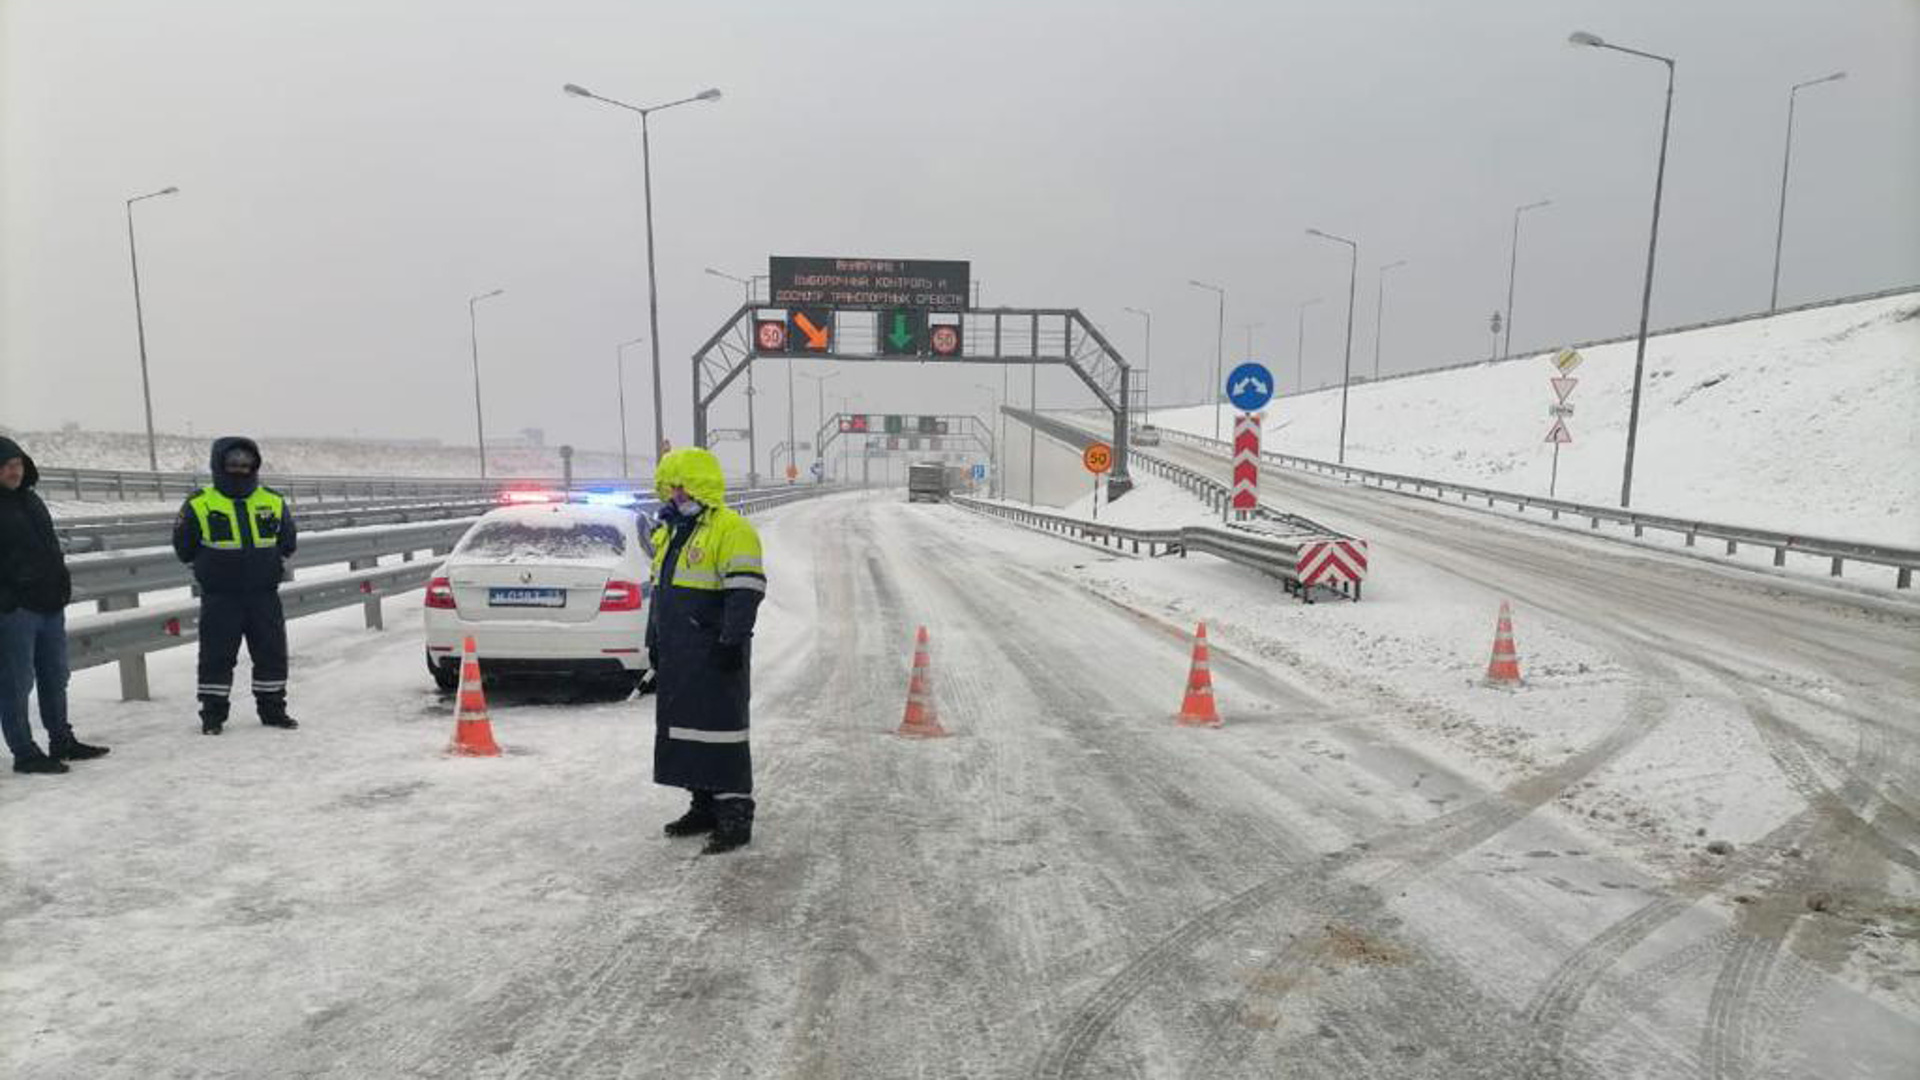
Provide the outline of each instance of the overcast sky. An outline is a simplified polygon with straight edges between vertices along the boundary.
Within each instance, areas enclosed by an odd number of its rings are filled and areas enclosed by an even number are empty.
[[[1564,44],[1576,27],[1680,62],[1653,316],[1658,326],[1767,305],[1788,86],[1840,69],[1848,79],[1801,92],[1782,303],[1920,282],[1920,4],[1913,0],[1384,0],[1140,3],[1123,0],[505,1],[483,0],[0,0],[0,424],[140,429],[141,409],[124,199],[173,184],[183,191],[135,207],[157,422],[166,431],[473,437],[467,297],[505,287],[481,308],[480,345],[490,434],[541,426],[552,441],[615,448],[614,345],[647,330],[638,119],[559,92],[564,81],[644,104],[720,87],[725,98],[656,115],[652,127],[668,436],[689,434],[689,355],[739,300],[739,287],[700,272],[764,273],[768,254],[970,259],[988,305],[1080,306],[1139,365],[1141,307],[1154,312],[1155,396],[1196,401],[1212,378],[1215,304],[1189,277],[1226,286],[1229,360],[1257,320],[1253,350],[1292,382],[1298,302],[1324,295],[1307,322],[1307,382],[1337,379],[1346,311],[1347,251],[1302,235],[1312,225],[1361,242],[1355,369],[1372,367],[1376,267],[1406,258],[1388,279],[1384,369],[1401,371],[1485,354],[1488,314],[1504,305],[1512,208],[1542,198],[1523,230],[1516,347],[1626,333],[1637,319],[1664,81],[1660,64]],[[816,364],[850,372],[828,385],[871,411],[981,410],[999,372]],[[761,381],[762,451],[785,430],[784,373],[770,363]],[[639,446],[649,417],[645,348],[628,351],[630,419]],[[1041,380],[1043,406],[1090,400],[1056,371]],[[739,422],[736,396],[715,422]],[[815,401],[803,382],[802,428]]]

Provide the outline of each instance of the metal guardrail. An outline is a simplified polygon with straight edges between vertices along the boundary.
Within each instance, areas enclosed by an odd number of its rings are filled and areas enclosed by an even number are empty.
[[[117,661],[144,660],[144,654],[196,640],[200,606],[196,598],[148,608],[114,612],[71,624],[68,631],[69,665],[75,670]],[[437,568],[437,562],[417,562],[404,565],[364,570],[337,577],[282,584],[280,594],[286,616],[293,618],[361,603],[377,606],[383,596],[402,593],[425,585]],[[146,700],[144,666],[139,695],[128,695],[123,669],[123,695],[129,700]]]
[[[498,505],[493,499],[466,498],[452,501],[384,500],[344,505],[296,506],[295,511],[304,542],[309,533],[360,526],[470,518]],[[178,513],[169,511],[94,518],[56,518],[55,532],[68,553],[99,552],[168,545]]]
[[[1508,503],[1524,514],[1528,509],[1543,509],[1556,521],[1564,514],[1589,520],[1591,529],[1598,529],[1603,521],[1631,527],[1636,538],[1649,529],[1683,535],[1687,547],[1695,547],[1698,537],[1724,542],[1726,556],[1736,555],[1741,544],[1773,548],[1773,566],[1784,567],[1788,553],[1830,559],[1830,577],[1841,577],[1847,559],[1895,568],[1897,589],[1910,589],[1915,568],[1920,566],[1920,550],[1817,537],[1591,505],[1361,468],[1285,454],[1262,452],[1262,459],[1292,469],[1311,472],[1421,496],[1431,489],[1435,498],[1458,497],[1462,502],[1484,500],[1488,508]],[[1162,436],[1230,454],[1230,443],[1169,428],[1157,428]]]
[[[428,477],[310,476],[265,473],[262,479],[284,495],[305,501],[415,497],[470,497],[494,495],[507,490],[561,485],[559,477],[442,478]],[[107,498],[121,500],[186,498],[210,482],[203,472],[156,472],[39,465],[39,489],[45,497],[63,496],[79,500]],[[643,479],[574,478],[574,488],[631,485],[651,482]]]
[[[1050,533],[1118,549],[1130,547],[1132,554],[1140,554],[1144,547],[1148,555],[1203,553],[1280,578],[1286,591],[1311,604],[1313,589],[1302,587],[1300,572],[1303,552],[1309,544],[1327,539],[1323,534],[1255,531],[1259,526],[1185,526],[1169,529],[1142,529],[1115,525],[962,496],[950,496],[948,502],[972,512],[998,517]],[[1342,582],[1342,588],[1328,591],[1359,600],[1361,595],[1360,582]]]
[[[74,602],[97,602],[101,615],[71,620],[68,631],[69,663],[75,669],[118,662],[123,700],[148,700],[149,692],[146,654],[194,640],[199,608],[197,598],[141,609],[140,594],[192,586],[191,568],[179,562],[169,545],[77,556],[67,562],[74,582]],[[477,504],[446,504],[424,509],[445,520],[361,527],[334,527],[302,532],[295,570],[346,563],[347,575],[283,583],[279,590],[289,618],[362,603],[369,630],[384,627],[382,598],[426,585],[439,560],[414,561],[420,551],[442,556],[451,551],[482,511],[499,505],[491,500]],[[729,505],[743,514],[753,514],[793,502],[842,490],[838,485],[806,485],[766,492],[748,492],[729,499]],[[300,516],[310,527],[316,515],[333,525],[361,523],[354,517],[308,511]],[[379,567],[379,559],[396,555],[407,561],[401,566]],[[466,516],[452,517],[438,511],[457,506],[467,507]],[[393,512],[390,508],[371,515],[380,518]]]

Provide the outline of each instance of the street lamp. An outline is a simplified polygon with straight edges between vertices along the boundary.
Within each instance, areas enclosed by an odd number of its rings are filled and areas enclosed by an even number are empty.
[[[132,207],[135,203],[152,198],[177,194],[178,187],[170,186],[160,190],[125,200],[128,226],[130,259],[136,310],[136,320],[147,437],[151,470],[158,473],[157,446],[153,416],[147,353],[144,332],[144,322],[139,279]]]
[[[1142,423],[1151,426],[1151,404],[1150,400],[1151,386],[1150,375],[1151,353],[1151,335],[1152,317],[1149,311],[1128,306],[1124,310],[1142,317],[1145,322],[1145,346],[1141,377],[1141,385],[1143,405]]]
[[[617,378],[621,444],[622,478],[629,478],[630,474],[626,403],[624,393],[624,367],[623,354],[625,349],[647,339],[643,336],[620,343],[616,348],[616,372]]]
[[[815,446],[816,462],[824,461],[819,441],[819,433],[824,427],[824,383],[843,374],[842,372],[834,372],[825,375],[801,374],[800,377],[815,381],[817,392],[817,417]],[[817,477],[816,481],[824,477],[824,468],[821,477]]]
[[[658,316],[657,287],[651,194],[649,116],[655,112],[698,101],[716,101],[722,96],[720,90],[710,88],[690,97],[651,106],[638,106],[597,95],[576,84],[568,83],[563,86],[563,92],[569,95],[588,99],[639,114],[642,124],[643,158],[643,179],[647,244],[650,334],[652,361],[652,376],[654,439],[656,462],[665,445],[662,400],[662,387]]]
[[[1513,218],[1509,281],[1505,319],[1505,344],[1501,350],[1503,355],[1512,356],[1511,344],[1513,320],[1513,311],[1517,270],[1517,252],[1521,213],[1551,205],[1551,200],[1542,200],[1516,207]]]
[[[1795,101],[1799,90],[1808,87],[1843,80],[1847,72],[1841,71],[1823,77],[1795,84],[1790,91],[1778,219],[1776,234],[1776,245],[1769,308],[1770,312],[1777,309],[1782,248],[1792,144]]]
[[[1350,248],[1350,285],[1345,352],[1346,357],[1343,372],[1340,435],[1338,463],[1344,464],[1345,435],[1347,426],[1348,400],[1351,371],[1351,350],[1355,292],[1357,281],[1357,242],[1352,240],[1315,229],[1309,227],[1306,234],[1345,245]]]
[[[469,301],[470,325],[470,334],[475,391],[476,427],[481,478],[485,479],[487,464],[485,451],[480,372],[477,350],[477,321],[476,310],[477,303],[504,294],[504,288],[497,288],[489,292],[471,297]]]
[[[1000,438],[994,435],[994,429],[990,424],[989,433],[992,444],[990,455],[993,471],[992,482],[989,489],[991,493],[996,489],[1004,490],[1000,477],[1001,461]],[[1000,416],[1002,397],[988,384],[974,384],[976,388],[988,394],[994,405],[993,416]]]
[[[1297,392],[1305,392],[1304,372],[1304,326],[1306,309],[1323,302],[1325,298],[1314,298],[1298,304],[1298,330],[1296,350],[1296,368]]]
[[[1224,382],[1221,369],[1223,348],[1225,291],[1222,287],[1191,279],[1188,285],[1216,293],[1218,300],[1218,316],[1216,346],[1216,362],[1214,372],[1212,392],[1215,401],[1214,438],[1218,442],[1221,432],[1221,405],[1224,395]]]
[[[1654,195],[1648,254],[1634,372],[1621,492],[1621,508],[1629,508],[1650,311],[1651,290],[1653,286],[1659,221],[1669,134],[1676,62],[1670,58],[1608,43],[1596,35],[1583,31],[1577,31],[1569,36],[1569,43],[1578,46],[1606,49],[1663,63],[1667,72],[1667,87]]]
[[[1407,265],[1407,260],[1398,260],[1391,263],[1378,267],[1375,344],[1375,352],[1373,370],[1373,379],[1378,380],[1380,376],[1384,305],[1384,279],[1387,271]]]

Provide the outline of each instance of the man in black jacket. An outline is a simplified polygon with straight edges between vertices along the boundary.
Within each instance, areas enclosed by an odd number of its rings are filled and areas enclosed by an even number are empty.
[[[0,725],[16,772],[52,774],[68,772],[64,761],[96,758],[109,753],[107,748],[82,744],[73,733],[67,717],[68,670],[64,610],[71,598],[71,580],[48,510],[34,490],[39,475],[34,463],[14,441],[0,436]],[[41,718],[49,739],[49,752],[43,753],[33,740],[28,703],[37,685]]]
[[[286,711],[288,660],[284,614],[278,592],[286,561],[296,551],[296,530],[286,498],[258,482],[262,456],[255,441],[244,437],[224,437],[213,442],[210,464],[214,482],[184,502],[172,540],[179,560],[191,563],[202,595],[199,628],[198,693],[203,734],[219,735],[228,717],[233,672],[243,638],[252,663],[252,687],[260,722],[273,728],[292,729],[299,725]]]

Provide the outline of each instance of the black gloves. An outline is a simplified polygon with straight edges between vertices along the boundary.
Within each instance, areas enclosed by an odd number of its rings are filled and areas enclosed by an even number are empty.
[[[734,643],[720,642],[713,649],[713,663],[716,669],[722,672],[730,673],[742,670],[745,663],[746,647],[744,643]]]

